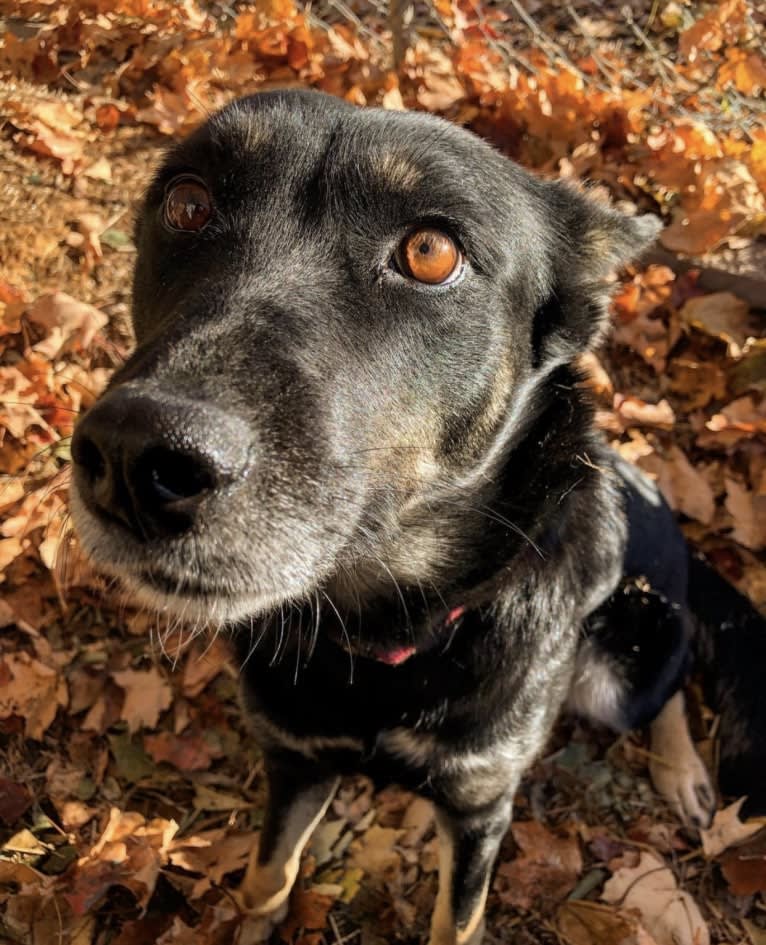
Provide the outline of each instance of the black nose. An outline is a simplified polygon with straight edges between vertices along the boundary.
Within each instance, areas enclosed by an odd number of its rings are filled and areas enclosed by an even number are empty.
[[[107,394],[90,409],[74,430],[71,450],[76,488],[84,503],[101,517],[118,521],[142,540],[178,535],[192,527],[205,498],[233,482],[245,472],[249,448],[249,431],[243,420],[207,403],[156,391],[146,392],[126,384]]]

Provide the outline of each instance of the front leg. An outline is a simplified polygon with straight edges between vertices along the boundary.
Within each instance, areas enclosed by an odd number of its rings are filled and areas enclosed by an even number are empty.
[[[437,807],[436,818],[439,843],[439,887],[431,927],[429,945],[480,945],[484,929],[484,910],[492,871],[499,847],[510,823],[512,810],[512,794],[508,793],[487,805],[469,812]]]
[[[287,901],[298,873],[301,854],[314,829],[326,811],[338,786],[339,778],[296,754],[274,754],[266,756],[266,770],[268,785],[267,803],[258,846],[252,851],[246,873],[237,897],[248,915],[267,918],[273,923],[281,921],[287,910]]]

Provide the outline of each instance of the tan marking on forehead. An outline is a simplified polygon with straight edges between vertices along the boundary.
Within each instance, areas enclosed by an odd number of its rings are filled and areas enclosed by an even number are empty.
[[[422,177],[422,172],[405,158],[393,152],[389,151],[373,156],[372,170],[381,180],[385,184],[390,187],[396,187],[402,189],[410,189],[415,187]]]

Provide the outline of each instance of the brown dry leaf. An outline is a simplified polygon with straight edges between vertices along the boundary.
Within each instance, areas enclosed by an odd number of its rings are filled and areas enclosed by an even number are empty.
[[[766,434],[766,399],[757,405],[753,396],[748,395],[737,399],[727,405],[705,423],[705,429],[697,438],[698,445],[704,448],[719,447],[726,449],[733,447],[743,440]]]
[[[154,90],[147,96],[151,104],[137,111],[136,116],[137,121],[153,125],[163,134],[170,135],[176,135],[199,123],[206,117],[199,99],[193,98],[188,95],[166,89],[160,86],[155,86]]]
[[[679,52],[690,61],[695,61],[700,51],[718,51],[724,44],[735,43],[745,31],[747,18],[749,14],[747,3],[743,0],[720,0],[712,9],[681,33],[679,40]]]
[[[334,903],[336,898],[313,890],[304,889],[299,886],[291,898],[290,909],[287,918],[279,930],[279,938],[288,945],[297,940],[303,945],[320,945],[325,939],[323,932],[327,927],[327,916]]]
[[[637,309],[637,313],[626,319],[621,318],[617,322],[613,335],[614,342],[632,349],[659,373],[665,370],[668,356],[681,334],[680,324],[677,318],[673,318],[667,323],[659,314],[655,315],[656,306],[650,303],[645,309],[640,304]]]
[[[14,895],[8,898],[4,905],[3,924],[15,938],[15,942],[22,942],[26,945],[49,945],[62,941],[62,912],[58,897],[51,888],[51,879],[46,877],[40,882],[23,887]],[[70,927],[75,924],[69,920],[66,925]]]
[[[83,261],[86,271],[90,272],[98,261],[103,258],[103,250],[101,244],[100,237],[106,228],[105,220],[98,214],[91,212],[80,213],[75,222],[77,232],[70,235],[80,237],[79,242],[69,244],[78,247],[83,256]]]
[[[176,821],[159,818],[148,821],[137,812],[124,812],[112,807],[105,829],[88,854],[77,861],[76,868],[69,873],[69,889],[65,897],[75,915],[86,915],[103,898],[112,886],[120,884],[132,892],[141,908],[145,908],[153,893],[160,870],[167,863],[170,847],[178,828]]]
[[[753,550],[759,550],[766,547],[766,496],[756,494],[733,478],[725,477],[726,495],[725,504],[727,511],[731,514],[734,524],[732,538],[744,546]]]
[[[651,853],[642,851],[638,865],[620,867],[606,883],[602,895],[604,901],[638,913],[642,923],[658,945],[710,945],[710,934],[706,923],[696,903],[690,894],[680,888],[673,873],[663,860]]]
[[[179,736],[169,731],[163,731],[156,734],[144,736],[144,745],[145,749],[155,762],[166,762],[185,772],[207,770],[215,756],[221,752],[215,752],[210,744],[199,730],[188,730]]]
[[[711,524],[715,513],[715,496],[709,483],[702,473],[691,463],[681,449],[673,445],[660,452],[654,451],[638,458],[637,465],[655,479],[666,500],[671,507],[704,524]]]
[[[766,339],[749,339],[742,351],[742,356],[730,370],[729,375],[732,392],[736,394],[741,394],[748,390],[756,390],[766,394]]]
[[[766,894],[766,828],[741,845],[729,849],[721,858],[721,868],[732,892],[738,896],[748,896],[758,894]]]
[[[685,358],[675,357],[669,367],[667,375],[669,389],[680,397],[687,412],[707,406],[711,401],[723,399],[727,393],[727,383],[726,374],[717,364],[705,361],[695,361]]]
[[[39,740],[55,718],[58,707],[67,705],[68,695],[66,682],[57,670],[40,662],[24,652],[6,654],[0,661],[0,718],[6,719],[12,716],[23,718],[24,730],[27,737]]]
[[[726,50],[727,61],[719,68],[716,80],[717,88],[724,89],[729,85],[734,85],[738,91],[747,96],[758,96],[766,87],[766,62],[761,54],[756,52],[750,53],[738,48],[731,48]]]
[[[730,847],[736,845],[750,837],[766,826],[766,818],[755,818],[744,822],[740,820],[739,813],[745,801],[745,797],[726,807],[717,811],[709,828],[700,831],[704,854],[709,859],[715,858]]]
[[[33,350],[44,357],[50,359],[59,356],[63,351],[74,347],[87,348],[92,344],[95,334],[107,325],[108,319],[105,314],[89,304],[80,302],[62,291],[42,296],[27,310],[26,316],[28,320],[46,331],[46,338],[34,345]]]
[[[537,821],[512,823],[511,829],[513,836],[521,851],[512,861],[503,863],[498,867],[495,887],[502,902],[515,907],[530,911],[536,904],[549,906],[562,900],[573,889],[582,870],[583,864],[577,837],[571,834],[555,834]]]
[[[729,357],[739,357],[749,333],[749,308],[746,302],[728,292],[721,292],[693,298],[686,301],[680,310],[679,315],[683,322],[707,334],[725,341],[728,347]]]
[[[0,367],[0,426],[17,440],[23,439],[31,427],[36,427],[53,438],[55,433],[36,407],[40,392],[32,381],[16,367]],[[4,534],[9,534],[4,529]]]
[[[650,404],[634,396],[627,396],[618,392],[613,397],[613,409],[625,427],[651,427],[668,430],[675,426],[675,415],[672,408],[667,400],[663,398],[658,404]]]
[[[401,866],[401,856],[396,847],[403,833],[402,830],[373,825],[350,845],[350,865],[360,868],[371,877],[383,880],[392,878],[399,870]]]
[[[612,907],[589,901],[573,901],[565,903],[560,907],[557,918],[557,926],[568,945],[657,945],[654,939],[647,933],[634,914],[618,910]]]
[[[87,136],[81,128],[83,117],[73,104],[62,99],[41,100],[33,95],[22,97],[8,98],[2,103],[5,117],[18,131],[15,139],[23,146],[41,155],[53,157],[61,161],[63,173],[71,176],[78,169],[82,161]]]
[[[750,940],[751,945],[766,945],[766,929],[759,927],[755,923],[743,918],[742,922],[743,926],[747,932]]]
[[[257,842],[257,834],[250,832],[227,832],[223,830],[212,830],[176,840],[171,845],[169,855],[170,862],[175,866],[188,872],[200,875],[191,892],[191,899],[199,899],[214,885],[220,884],[226,874],[240,870],[246,866],[251,852]]]
[[[439,75],[429,74],[425,80],[425,85],[418,90],[417,97],[419,104],[428,111],[437,112],[442,112],[446,111],[466,96],[466,92],[461,82],[453,75]]]
[[[231,649],[219,635],[209,644],[195,644],[189,653],[184,666],[181,684],[181,690],[184,696],[190,699],[194,699],[202,693],[210,682],[220,674],[230,662]]]
[[[32,797],[27,787],[0,775],[0,820],[7,826],[15,824],[32,805]]]
[[[717,210],[700,210],[690,213],[683,213],[660,233],[660,243],[675,253],[684,253],[688,256],[699,256],[714,249],[728,237],[737,232],[743,221],[743,216],[727,210],[715,209]]]
[[[150,669],[137,671],[129,669],[112,673],[112,678],[125,693],[125,697],[120,717],[128,723],[128,730],[132,733],[143,727],[155,728],[161,714],[171,706],[173,696],[171,687],[156,667]]]

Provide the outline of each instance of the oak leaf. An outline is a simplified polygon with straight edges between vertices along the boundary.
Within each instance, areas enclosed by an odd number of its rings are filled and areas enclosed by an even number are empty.
[[[0,719],[18,716],[23,719],[24,731],[27,737],[39,740],[53,721],[59,706],[66,705],[68,697],[66,682],[56,669],[44,664],[23,652],[7,654],[0,659]]]
[[[715,858],[730,847],[738,844],[750,837],[766,826],[766,819],[762,818],[753,819],[743,822],[738,815],[746,799],[742,798],[715,813],[713,821],[709,827],[700,831],[704,854],[709,859]]]
[[[172,689],[167,681],[157,668],[153,667],[147,670],[135,670],[129,669],[112,673],[112,679],[126,693],[120,717],[127,722],[129,732],[133,733],[143,727],[155,728],[161,713],[168,709],[172,702]]]
[[[618,869],[606,883],[601,898],[608,903],[617,904],[623,909],[637,911],[642,924],[659,945],[710,945],[710,934],[706,923],[696,903],[690,894],[680,888],[672,871],[661,859],[652,853],[642,852],[637,866],[624,866]]]

